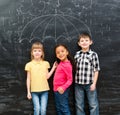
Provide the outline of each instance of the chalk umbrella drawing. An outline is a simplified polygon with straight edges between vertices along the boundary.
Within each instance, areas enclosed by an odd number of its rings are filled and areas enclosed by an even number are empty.
[[[61,38],[62,37],[66,39],[67,41],[71,41],[73,39],[82,31],[87,31],[91,34],[89,27],[81,20],[80,20],[78,16],[77,17],[73,15],[74,14],[73,11],[75,10],[69,7],[65,9],[66,8],[62,8],[62,4],[64,4],[58,0],[55,1],[57,2],[54,2],[50,0],[46,1],[38,0],[38,4],[34,4],[34,1],[30,1],[26,3],[28,4],[29,8],[24,8],[25,1],[22,1],[22,2],[19,9],[18,10],[21,14],[28,15],[28,14],[33,18],[27,22],[24,26],[19,37],[19,42],[21,42],[26,39],[30,42],[34,39],[36,38],[39,39],[44,42],[45,39],[48,38],[54,38],[55,42]],[[77,12],[79,16],[79,14],[85,9],[85,6],[82,4],[83,6],[81,9],[80,4],[81,3],[85,3],[83,1],[79,0],[75,0],[69,1],[67,0],[66,3],[70,3],[72,8],[72,6],[76,7],[80,7],[81,12]],[[45,8],[49,5],[48,9]],[[37,15],[34,13],[37,12]],[[92,2],[91,0],[90,5]],[[29,9],[32,8],[34,9]],[[72,11],[72,15],[71,14]],[[40,6],[42,7],[39,7]]]

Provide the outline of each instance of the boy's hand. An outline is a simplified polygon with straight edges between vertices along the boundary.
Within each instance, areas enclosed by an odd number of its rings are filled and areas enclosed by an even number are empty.
[[[31,93],[29,93],[28,92],[27,97],[29,100],[32,99]]]
[[[56,90],[61,94],[65,93],[64,92],[64,90],[60,87]]]
[[[90,89],[90,91],[94,91],[96,89],[96,85],[95,84],[91,84]]]

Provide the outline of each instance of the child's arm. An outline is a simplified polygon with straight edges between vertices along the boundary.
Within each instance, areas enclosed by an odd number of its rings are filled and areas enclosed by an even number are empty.
[[[98,78],[99,71],[95,71],[94,76],[93,82],[90,88],[91,91],[94,91],[96,88],[96,86]]]
[[[97,79],[98,81],[98,76],[100,68],[99,63],[99,59],[97,53],[95,53],[94,57],[93,55],[93,59],[94,71],[93,82],[90,88],[91,91],[94,91],[96,89]]]
[[[51,70],[50,71],[49,73],[48,71],[47,78],[48,79],[49,79],[55,70],[57,66],[57,62],[54,62],[54,63]]]
[[[27,98],[30,99],[32,98],[30,90],[30,73],[31,72],[27,71],[27,78],[26,82],[27,90]]]

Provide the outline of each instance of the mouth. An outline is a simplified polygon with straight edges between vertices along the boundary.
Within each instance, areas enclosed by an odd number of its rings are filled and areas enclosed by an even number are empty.
[[[63,58],[65,56],[61,56],[58,58]]]

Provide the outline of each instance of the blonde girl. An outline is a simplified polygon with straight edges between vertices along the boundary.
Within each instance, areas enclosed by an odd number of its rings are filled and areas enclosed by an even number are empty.
[[[32,44],[31,51],[31,61],[26,64],[25,67],[25,71],[27,71],[27,78],[26,82],[27,90],[27,97],[28,99],[32,99],[34,108],[34,115],[46,115],[46,111],[48,99],[48,90],[50,89],[49,87],[48,80],[50,76],[51,76],[54,71],[56,67],[55,64],[53,66],[50,72],[47,70],[51,67],[50,66],[49,62],[44,60],[44,50],[43,46],[40,42],[36,42]]]

